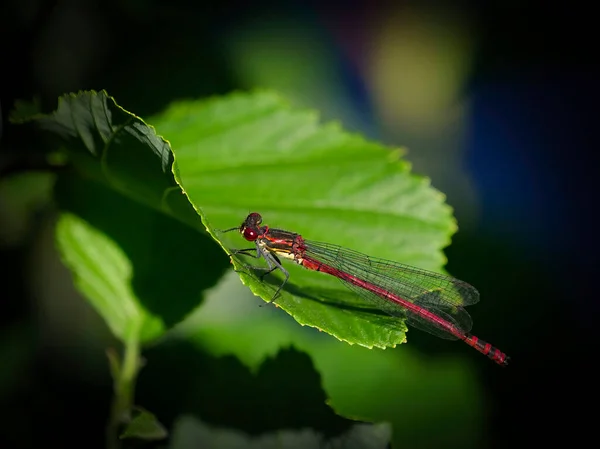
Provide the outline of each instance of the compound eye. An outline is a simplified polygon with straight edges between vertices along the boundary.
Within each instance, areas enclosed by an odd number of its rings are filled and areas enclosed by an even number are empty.
[[[249,241],[255,241],[258,237],[258,233],[255,229],[249,228],[245,228],[242,234],[245,239]]]

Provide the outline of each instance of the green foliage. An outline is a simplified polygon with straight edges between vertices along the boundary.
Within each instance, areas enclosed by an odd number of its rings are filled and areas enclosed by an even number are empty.
[[[135,410],[135,414],[120,436],[120,438],[135,438],[143,440],[159,440],[164,438],[168,435],[166,430],[156,419],[155,415],[139,407]]]
[[[57,244],[66,265],[72,270],[76,285],[104,319],[114,335],[134,354],[138,345],[154,342],[176,326],[180,336],[215,354],[233,354],[256,370],[268,355],[291,342],[314,357],[333,407],[347,416],[369,420],[390,420],[396,429],[402,422],[390,417],[394,404],[412,393],[408,386],[428,385],[432,389],[444,382],[448,402],[454,404],[450,420],[477,410],[477,405],[458,402],[471,383],[464,369],[452,364],[444,365],[449,375],[444,381],[435,370],[429,371],[406,352],[404,375],[398,375],[395,352],[354,353],[334,340],[318,343],[281,323],[265,322],[266,312],[254,321],[258,308],[249,309],[241,288],[233,295],[218,295],[220,306],[239,303],[240,314],[233,313],[215,325],[210,307],[201,306],[208,289],[215,286],[230,264],[225,252],[249,246],[237,232],[223,233],[218,231],[238,226],[250,211],[260,212],[268,225],[301,233],[308,239],[334,243],[369,254],[440,272],[444,261],[442,250],[457,227],[442,194],[431,187],[427,179],[412,174],[400,151],[343,131],[338,124],[319,124],[316,113],[295,110],[273,92],[259,91],[200,101],[180,101],[147,122],[119,107],[105,92],[85,92],[60,98],[58,109],[50,115],[16,113],[19,122],[35,124],[57,139],[72,169],[58,176],[54,194],[61,211],[57,226]],[[300,324],[319,329],[343,341],[369,348],[388,348],[405,341],[406,328],[401,320],[383,315],[357,300],[338,280],[287,263],[292,277],[276,303]],[[378,390],[374,401],[387,401],[384,408],[357,402],[343,394],[345,373],[356,367],[356,363],[381,367],[373,373],[385,377],[387,394]],[[268,302],[282,279],[278,273],[261,283],[253,271],[243,266],[250,261],[236,256],[232,260],[243,282],[254,293]],[[127,422],[132,436],[143,435],[150,419],[144,413]],[[350,388],[372,390],[384,385],[376,376]],[[126,401],[117,404],[120,411],[133,406]],[[124,378],[124,391],[134,391],[125,384],[132,379]]]

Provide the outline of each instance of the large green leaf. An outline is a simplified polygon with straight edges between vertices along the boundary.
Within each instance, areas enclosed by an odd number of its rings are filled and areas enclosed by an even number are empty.
[[[161,134],[168,136],[176,156],[176,176],[190,200],[202,216],[211,233],[226,250],[250,246],[236,233],[223,234],[216,230],[238,226],[250,210],[260,212],[268,225],[301,233],[305,238],[343,245],[371,255],[392,259],[432,270],[440,270],[444,260],[442,252],[456,226],[442,194],[430,187],[428,179],[410,174],[409,164],[401,159],[401,152],[345,132],[336,124],[320,125],[315,112],[294,110],[275,94],[268,92],[257,92],[250,94],[241,93],[202,102],[186,101],[173,104],[166,112],[150,120]],[[405,326],[400,320],[382,314],[360,301],[335,279],[292,266],[290,281],[276,303],[300,323],[318,328],[348,342],[370,347],[390,347],[404,341]],[[270,300],[276,287],[282,280],[271,277],[269,282],[261,282],[253,272],[243,267],[244,261],[237,256],[234,261],[244,283],[265,300]]]

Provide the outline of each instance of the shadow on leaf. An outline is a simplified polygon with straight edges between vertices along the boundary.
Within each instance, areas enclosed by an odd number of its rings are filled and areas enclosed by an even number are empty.
[[[218,246],[207,236],[167,216],[133,201],[98,183],[70,174],[59,177],[55,187],[56,197],[61,209],[75,214],[108,236],[125,252],[133,267],[132,288],[144,307],[153,314],[160,316],[168,328],[179,322],[200,303],[203,291],[215,284],[229,264],[228,258],[223,256]]]

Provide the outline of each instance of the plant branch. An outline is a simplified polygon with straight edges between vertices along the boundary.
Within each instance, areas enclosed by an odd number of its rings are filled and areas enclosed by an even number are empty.
[[[107,445],[107,449],[119,449],[121,445],[119,435],[122,425],[130,421],[133,404],[136,378],[140,367],[140,349],[137,332],[132,332],[133,336],[128,339],[125,343],[123,355],[120,362],[114,352],[109,350],[108,355],[114,382],[114,395],[106,431]]]

